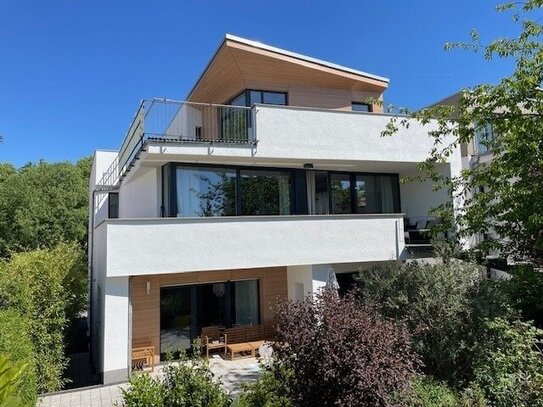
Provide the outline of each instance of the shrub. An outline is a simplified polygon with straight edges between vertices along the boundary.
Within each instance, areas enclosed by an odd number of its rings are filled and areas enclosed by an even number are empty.
[[[60,244],[53,249],[39,250],[14,254],[9,262],[0,263],[0,308],[14,308],[29,321],[29,331],[36,355],[38,392],[47,392],[59,390],[65,382],[62,375],[67,362],[64,352],[64,336],[69,317],[81,308],[81,303],[85,303],[86,279],[86,268],[83,256],[76,245]]]
[[[275,363],[262,372],[256,383],[243,385],[243,391],[233,403],[233,407],[294,407],[288,396],[288,389],[287,385],[290,381],[293,373],[279,363]]]
[[[412,381],[412,390],[409,399],[409,404],[415,407],[457,407],[459,404],[458,394],[444,383],[440,383],[429,377],[419,376]]]
[[[22,407],[30,405],[25,403],[18,395],[20,381],[25,373],[26,367],[23,363],[12,363],[9,359],[4,356],[0,355],[0,407]]]
[[[457,387],[471,380],[473,371],[472,354],[483,334],[484,318],[513,315],[507,299],[499,283],[493,282],[480,278],[480,269],[476,266],[464,263],[452,262],[447,264],[432,265],[412,263],[404,265],[400,264],[382,266],[359,273],[359,294],[362,301],[381,304],[381,311],[383,315],[406,323],[413,336],[413,348],[422,358],[425,373]]]
[[[137,376],[131,379],[129,389],[122,390],[123,396],[122,407],[168,407],[172,406],[179,407],[205,406],[210,407],[226,407],[230,405],[231,401],[227,394],[220,388],[220,383],[214,380],[207,361],[199,358],[188,360],[182,357],[178,363],[169,363],[162,371],[162,377],[153,378],[145,374]]]
[[[534,270],[533,266],[525,265],[516,266],[512,271],[512,278],[504,282],[504,286],[508,295],[511,299],[513,306],[518,309],[524,319],[528,321],[533,321],[539,328],[543,327],[543,273]]]
[[[28,330],[29,329],[27,321],[15,310],[0,310],[0,355],[9,359],[11,363],[24,365],[24,371],[19,381],[17,381],[17,389],[16,393],[24,405],[29,406],[35,406],[37,397],[34,349],[31,342]]]
[[[486,343],[486,348],[477,354],[474,380],[471,386],[476,391],[482,393],[490,405],[507,407],[520,406],[543,406],[543,359],[540,348],[543,331],[528,323],[519,321],[511,322],[499,318],[487,322]]]
[[[391,404],[394,395],[402,392],[408,387],[419,360],[411,349],[410,336],[403,325],[383,318],[374,307],[361,305],[351,294],[343,298],[329,290],[324,290],[314,298],[296,302],[286,301],[277,307],[277,328],[280,341],[273,346],[277,361],[287,371],[295,372],[291,376],[283,377],[286,394],[295,406],[314,406],[317,401],[320,406],[386,406]]]

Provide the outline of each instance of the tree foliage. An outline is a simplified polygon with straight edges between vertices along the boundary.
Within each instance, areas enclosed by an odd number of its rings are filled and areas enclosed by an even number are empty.
[[[495,58],[513,59],[515,66],[514,72],[496,84],[482,84],[463,91],[457,104],[433,106],[410,115],[424,124],[435,118],[439,126],[431,134],[435,143],[428,159],[419,165],[424,178],[430,178],[439,186],[447,188],[464,206],[455,213],[460,238],[487,232],[497,235],[495,239],[489,239],[481,246],[481,250],[500,249],[504,254],[531,261],[539,265],[543,264],[543,132],[542,120],[543,110],[543,49],[541,17],[543,0],[529,0],[525,2],[515,2],[498,7],[498,11],[512,11],[514,21],[520,25],[521,33],[515,38],[499,38],[488,44],[482,43],[477,32],[472,31],[472,43],[453,43],[445,45],[447,49],[463,49],[479,52],[489,61]],[[488,125],[493,125],[495,138],[483,136],[483,143],[493,151],[493,159],[486,162],[475,162],[458,177],[443,176],[435,165],[444,162],[460,144],[467,144],[473,141],[477,130]],[[409,126],[409,120],[394,118],[382,134],[387,135],[395,133],[400,126]],[[436,212],[446,219],[451,219],[451,204],[436,208]]]
[[[481,267],[455,262],[446,264],[431,265],[414,263],[406,264],[391,264],[360,272],[358,277],[359,285],[359,294],[363,302],[369,302],[381,304],[380,312],[386,317],[405,322],[413,336],[413,348],[422,358],[424,372],[439,380],[447,382],[456,387],[464,386],[473,376],[473,355],[481,344],[485,319],[499,316],[510,317],[514,315],[510,307],[508,298],[496,283],[481,278]]]
[[[68,321],[86,306],[86,264],[78,245],[61,243],[52,249],[43,249],[13,254],[10,260],[0,263],[0,309],[14,309],[29,321],[30,336],[35,348],[39,392],[46,392],[60,390],[64,382],[62,374],[67,362],[64,352],[64,337]]]
[[[543,359],[540,348],[543,332],[529,323],[517,321],[513,323],[498,318],[486,323],[486,348],[476,356],[476,365],[474,379],[471,387],[476,389],[483,394],[489,405],[494,406],[514,407],[519,406],[543,406]]]
[[[377,311],[375,307],[361,304],[351,295],[341,298],[334,292],[325,290],[312,299],[308,298],[302,301],[288,301],[279,306],[277,312],[277,328],[280,339],[274,346],[275,362],[287,372],[293,372],[281,378],[287,396],[295,406],[313,406],[317,404],[323,406],[387,406],[395,404],[395,397],[407,389],[418,364],[418,358],[412,351],[409,334],[402,324],[385,319]]]
[[[40,162],[35,164],[31,163],[17,170],[10,164],[0,164],[0,256],[7,257],[12,251],[28,250],[53,247],[61,241],[78,242],[83,248],[86,243],[87,237],[88,203],[88,182],[92,158],[86,157],[74,164],[66,162],[55,163]]]

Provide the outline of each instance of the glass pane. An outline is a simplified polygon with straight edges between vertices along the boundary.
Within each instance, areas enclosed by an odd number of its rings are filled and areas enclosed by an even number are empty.
[[[258,280],[249,280],[245,281],[240,281],[232,282],[231,286],[232,300],[231,311],[232,325],[244,325],[259,324],[258,284]]]
[[[236,172],[230,169],[210,168],[209,169],[187,168],[182,167],[177,169],[177,217],[184,217],[225,216],[235,216]]]
[[[197,286],[197,330],[199,333],[202,327],[213,326],[217,326],[224,327],[226,324],[225,317],[226,310],[225,305],[226,291],[226,283],[221,282],[219,283],[207,284]]]
[[[328,179],[328,172],[315,172],[315,214],[329,214],[329,202]]]
[[[378,204],[379,200],[377,194],[375,183],[375,176],[369,175],[357,175],[355,189],[356,187],[357,211],[359,213],[379,213]]]
[[[399,206],[397,190],[397,178],[393,176],[379,176],[380,187],[381,201],[381,213],[392,213],[399,212]]]
[[[237,106],[246,106],[246,95],[244,91],[243,93],[242,93],[231,101],[230,104],[230,105]]]
[[[291,213],[291,186],[290,173],[282,171],[246,170],[241,170],[241,191],[242,215],[287,215]]]
[[[361,112],[369,112],[371,111],[370,104],[360,103],[353,102],[352,105],[352,111]]]
[[[344,214],[352,212],[351,203],[350,182],[350,178],[349,174],[331,174],[330,176],[332,197],[332,213],[337,214]]]
[[[160,353],[165,354],[169,352],[173,353],[191,348],[191,288],[187,286],[175,287],[161,288],[160,293]]]
[[[249,111],[245,109],[230,107],[220,107],[221,127],[221,137],[223,140],[244,142],[248,141]]]
[[[263,103],[267,104],[282,105],[286,105],[286,96],[284,93],[272,92],[263,92]]]
[[[249,96],[249,101],[250,99],[249,106],[252,106],[257,103],[262,103],[262,92],[258,91],[250,91]]]

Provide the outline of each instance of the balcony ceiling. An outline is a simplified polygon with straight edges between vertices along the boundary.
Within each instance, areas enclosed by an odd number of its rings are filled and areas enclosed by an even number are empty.
[[[387,88],[388,83],[386,79],[315,60],[266,46],[259,46],[247,41],[239,41],[234,37],[227,36],[215,54],[192,90],[187,99],[196,102],[203,102],[224,103],[245,89],[257,88],[265,90],[288,91],[289,86],[297,86],[381,92]]]

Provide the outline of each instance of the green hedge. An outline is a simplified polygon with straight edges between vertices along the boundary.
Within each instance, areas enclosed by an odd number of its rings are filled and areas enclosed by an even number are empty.
[[[27,366],[19,384],[19,393],[18,395],[27,406],[35,406],[37,397],[36,367],[34,349],[30,338],[28,322],[15,310],[11,309],[0,309],[0,354],[6,357],[13,363],[23,363]]]
[[[7,262],[0,263],[0,309],[15,309],[29,321],[30,337],[35,349],[38,392],[41,393],[61,390],[66,381],[63,374],[68,362],[65,353],[65,334],[69,321],[85,302],[86,282],[86,266],[83,254],[77,245],[61,243],[54,248],[17,253]]]

